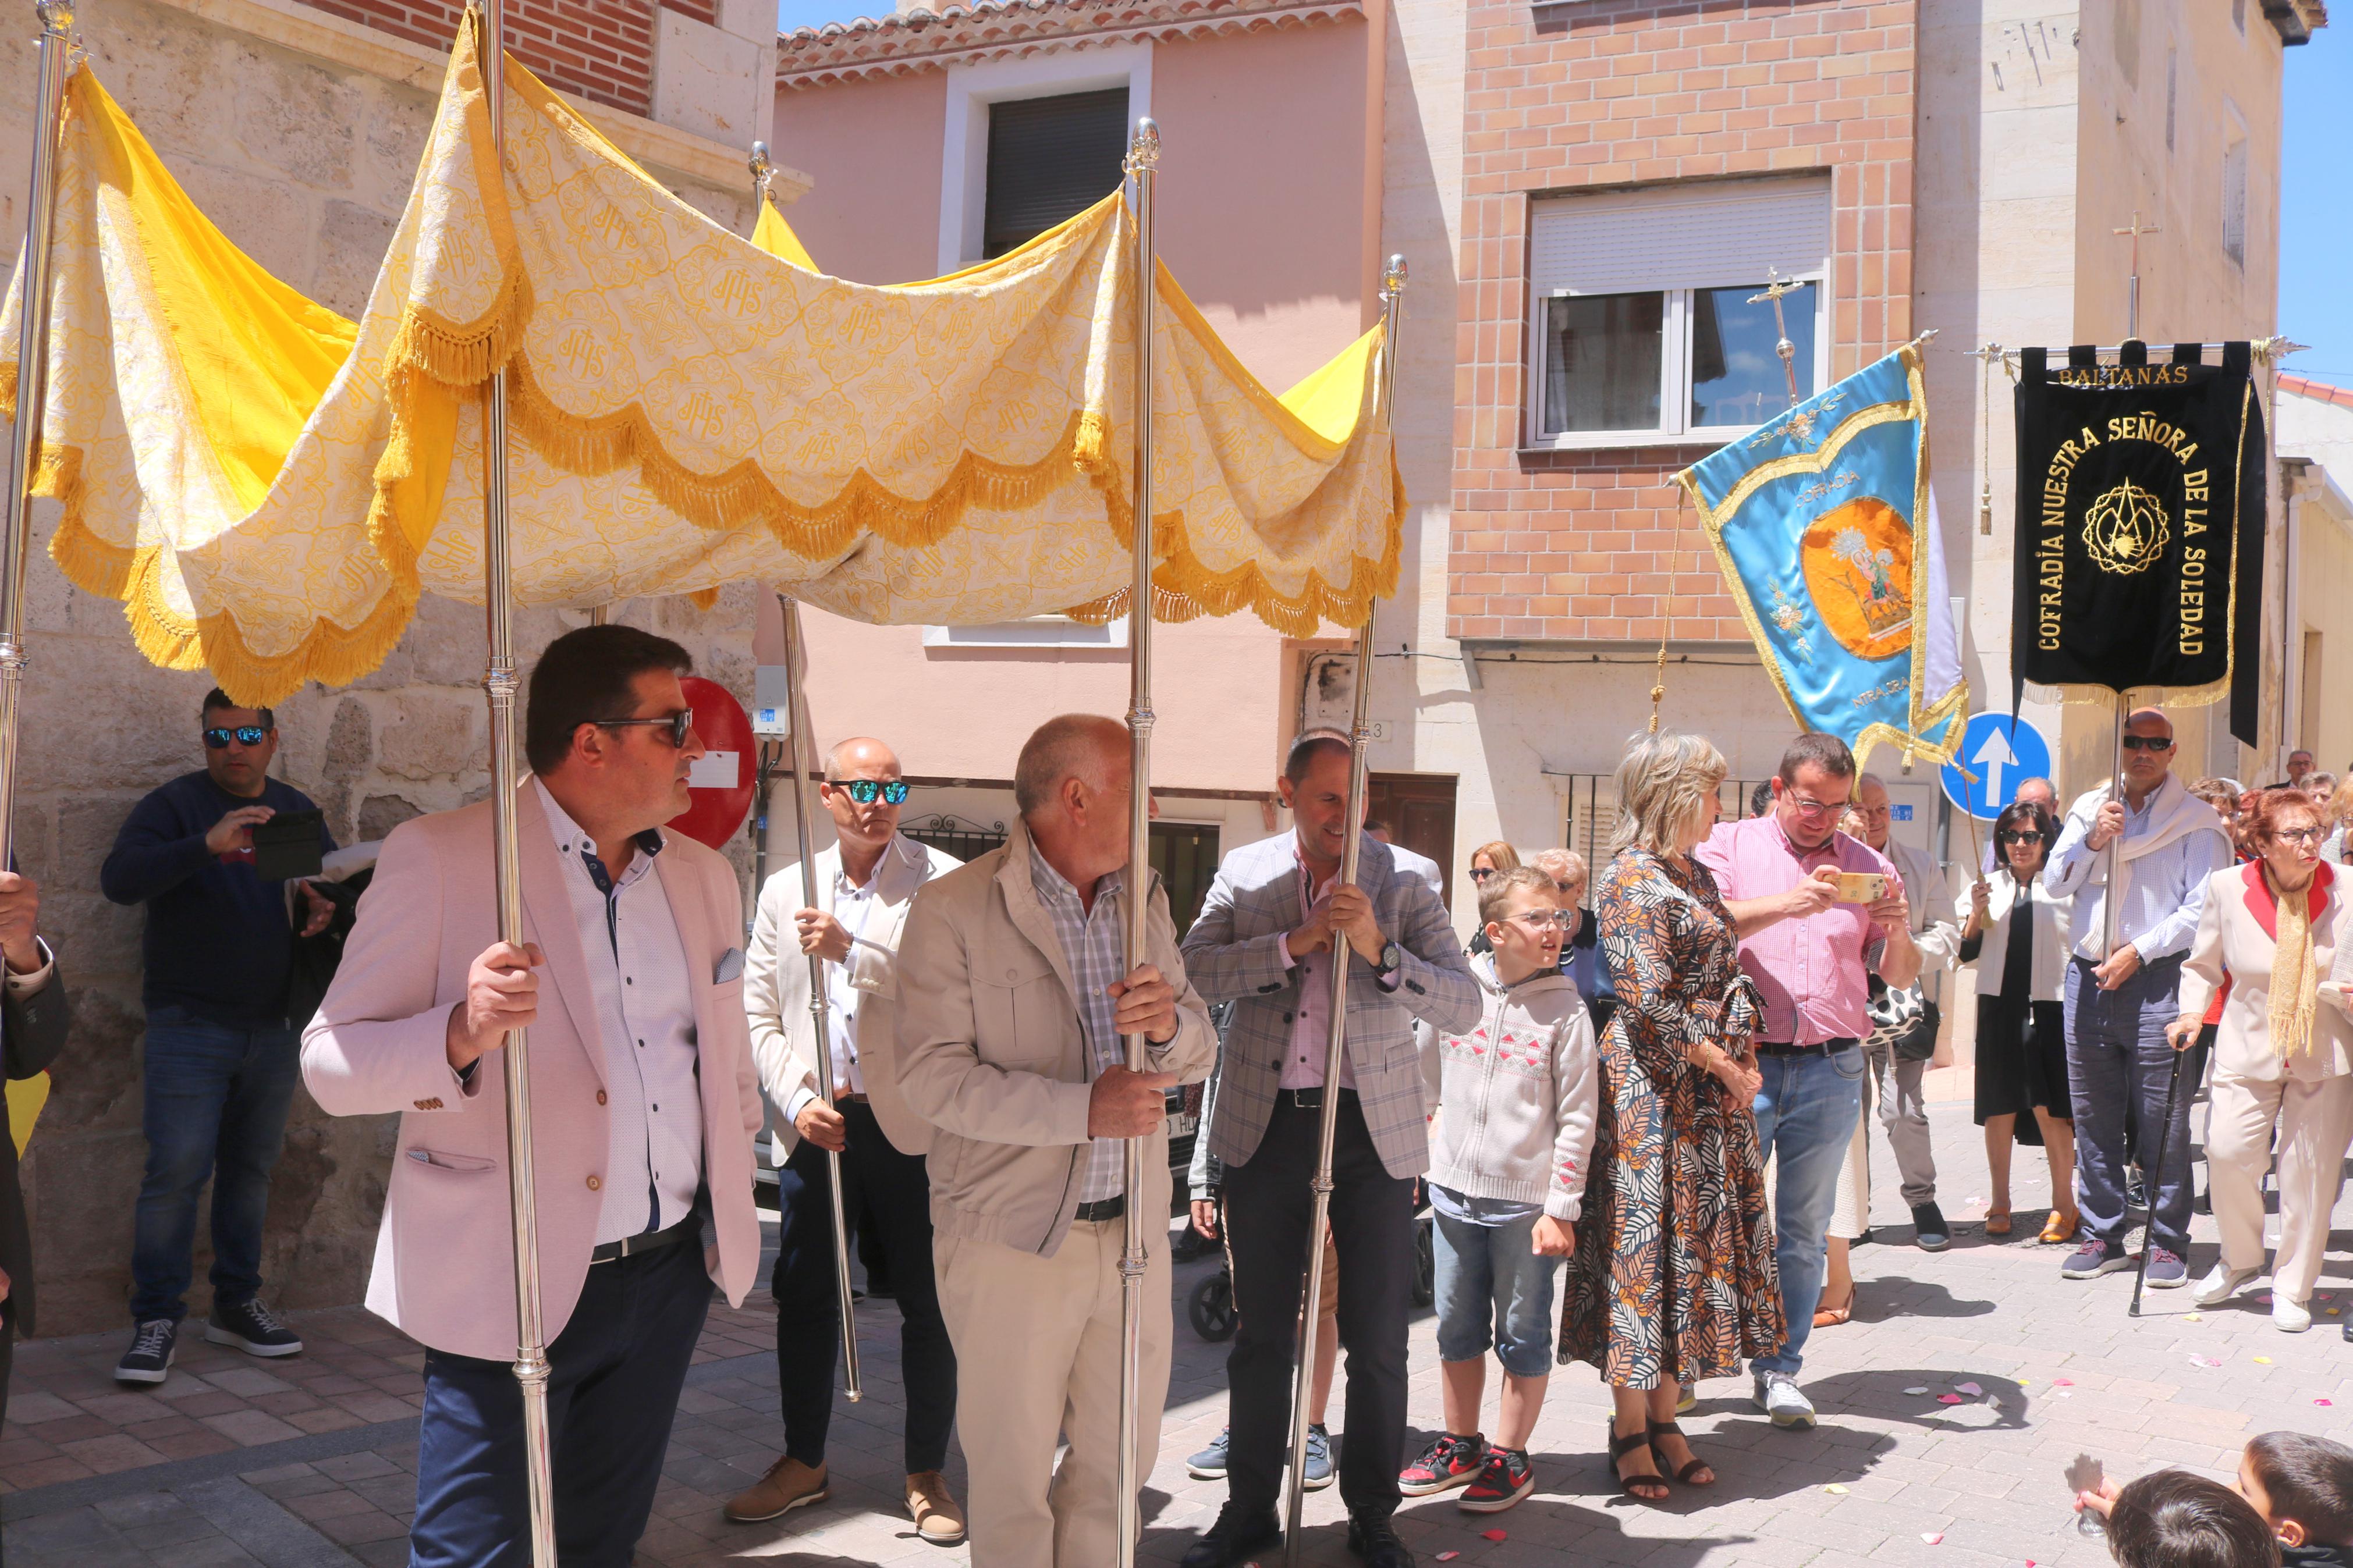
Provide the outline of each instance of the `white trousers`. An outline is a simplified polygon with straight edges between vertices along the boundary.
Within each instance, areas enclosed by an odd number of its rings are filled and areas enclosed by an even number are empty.
[[[2353,1077],[2339,1076],[2315,1081],[2253,1079],[2224,1071],[2218,1065],[2213,1075],[2206,1149],[2212,1209],[2221,1235],[2221,1259],[2229,1269],[2261,1268],[2263,1263],[2265,1212],[2260,1182],[2272,1164],[2273,1131],[2277,1129],[2280,1234],[2273,1271],[2274,1293],[2301,1304],[2309,1299],[2321,1268],[2348,1141],[2353,1141]]]
[[[959,1445],[966,1458],[972,1568],[1100,1568],[1116,1559],[1118,1401],[1123,1349],[1120,1263],[1124,1222],[1073,1224],[1054,1257],[1045,1258],[998,1244],[939,1234],[934,1242],[940,1304],[957,1356]],[[1156,1226],[1150,1237],[1141,1307],[1141,1365],[1136,1427],[1139,1488],[1156,1460],[1170,1371],[1171,1289],[1166,1230]],[[1057,1439],[1064,1435],[1070,1448],[1057,1468]]]

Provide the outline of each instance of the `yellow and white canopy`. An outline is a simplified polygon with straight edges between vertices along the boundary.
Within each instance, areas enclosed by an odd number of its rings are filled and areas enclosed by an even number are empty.
[[[170,668],[209,667],[227,691],[255,704],[280,700],[309,678],[337,684],[371,671],[398,641],[421,592],[480,600],[483,397],[494,370],[509,372],[513,592],[523,604],[585,605],[760,579],[868,623],[973,624],[1058,611],[1102,620],[1126,610],[1134,398],[1132,225],[1116,195],[998,260],[934,281],[878,288],[819,275],[772,210],[747,243],[665,192],[521,66],[507,63],[505,178],[500,179],[471,27],[460,35],[416,183],[361,321],[347,322],[272,279],[206,221],[85,67],[68,82],[53,256],[49,356],[37,489],[66,503],[51,552],[77,585],[122,600],[142,651]],[[1249,609],[1284,631],[1362,623],[1396,582],[1403,499],[1378,399],[1378,328],[1280,398],[1238,363],[1164,269],[1157,277],[1154,402],[1156,614],[1170,619]],[[22,267],[0,312],[0,344],[15,345]]]

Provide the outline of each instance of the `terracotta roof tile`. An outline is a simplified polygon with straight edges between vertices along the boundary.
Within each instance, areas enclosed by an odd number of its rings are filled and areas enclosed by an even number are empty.
[[[793,88],[944,68],[947,65],[1152,39],[1175,39],[1318,24],[1363,14],[1362,0],[979,0],[974,5],[951,5],[796,30],[778,38],[777,79],[780,86]]]

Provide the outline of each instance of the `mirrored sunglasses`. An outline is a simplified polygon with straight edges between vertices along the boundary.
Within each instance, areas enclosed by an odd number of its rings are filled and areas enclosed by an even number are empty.
[[[202,732],[205,744],[211,749],[226,749],[233,740],[243,746],[255,747],[263,743],[269,732],[266,728],[257,725],[206,728]]]
[[[884,803],[895,805],[903,804],[909,796],[910,787],[904,781],[882,781],[858,779],[837,783],[832,786],[848,794],[854,803],[862,805],[873,804],[879,796]]]

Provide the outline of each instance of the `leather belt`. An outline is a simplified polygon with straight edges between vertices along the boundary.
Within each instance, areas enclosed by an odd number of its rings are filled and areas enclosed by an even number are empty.
[[[1083,1203],[1078,1205],[1075,1219],[1077,1223],[1100,1223],[1124,1217],[1124,1195],[1121,1194],[1091,1203]]]
[[[1303,1110],[1321,1110],[1324,1089],[1321,1086],[1305,1089],[1278,1089],[1277,1104]],[[1340,1104],[1345,1105],[1356,1102],[1358,1097],[1356,1089],[1343,1089],[1337,1091]]]
[[[668,1227],[598,1246],[592,1252],[590,1264],[603,1263],[642,1254],[678,1244],[699,1233],[702,1217],[699,1211],[690,1213],[686,1218]]]
[[[1783,1042],[1758,1042],[1753,1047],[1757,1055],[1770,1057],[1829,1056],[1859,1046],[1859,1038],[1852,1037],[1841,1037],[1804,1045]]]
[[[871,1096],[862,1092],[844,1092],[836,1096],[839,1101],[846,1103],[865,1104],[869,1102]]]

